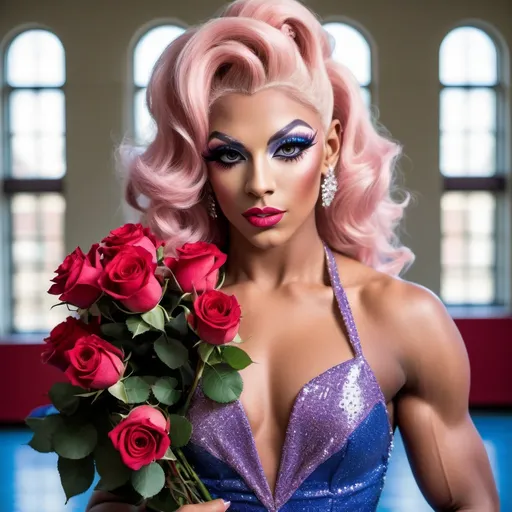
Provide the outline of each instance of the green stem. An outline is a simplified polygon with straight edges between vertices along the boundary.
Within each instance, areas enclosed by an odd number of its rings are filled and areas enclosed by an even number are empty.
[[[181,415],[186,416],[193,395],[197,387],[205,367],[204,361],[200,358],[199,358],[197,366],[195,378],[188,395],[185,403],[181,411]]]
[[[175,452],[181,461],[185,466],[191,475],[200,491],[201,491],[203,497],[205,501],[212,501],[212,498],[209,492],[192,467],[191,467],[181,449],[176,447]]]

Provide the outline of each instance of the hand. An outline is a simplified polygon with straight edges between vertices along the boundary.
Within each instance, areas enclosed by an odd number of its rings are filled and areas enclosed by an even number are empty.
[[[217,499],[212,501],[200,504],[189,505],[185,505],[179,508],[177,512],[223,512],[229,508],[231,502],[225,502],[221,499]]]

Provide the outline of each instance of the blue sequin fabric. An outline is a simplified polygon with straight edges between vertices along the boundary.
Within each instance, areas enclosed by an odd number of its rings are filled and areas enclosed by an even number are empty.
[[[332,286],[355,354],[353,358],[336,365],[306,383],[295,398],[288,424],[274,494],[267,482],[246,413],[240,400],[226,404],[220,404],[207,398],[198,386],[192,400],[188,415],[194,427],[191,441],[184,449],[186,456],[214,498],[221,498],[231,502],[230,511],[248,512],[351,511],[368,512],[376,510],[384,482],[389,459],[393,444],[393,434],[383,394],[372,370],[362,353],[357,331],[346,295],[341,285],[334,257],[329,248],[325,246],[328,268]]]

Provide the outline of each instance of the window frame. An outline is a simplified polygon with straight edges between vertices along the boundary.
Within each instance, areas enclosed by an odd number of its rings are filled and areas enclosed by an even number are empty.
[[[510,185],[512,170],[510,150],[507,145],[507,135],[511,135],[508,119],[510,109],[507,97],[509,86],[506,79],[506,71],[508,64],[506,46],[495,28],[474,20],[465,20],[458,23],[445,32],[438,47],[438,103],[439,107],[438,138],[438,145],[441,156],[441,95],[443,91],[451,89],[466,90],[482,89],[493,90],[496,98],[496,124],[495,128],[496,140],[495,152],[496,162],[496,173],[490,176],[447,176],[443,174],[439,161],[439,173],[441,177],[441,187],[440,202],[446,192],[489,192],[494,196],[496,206],[494,216],[494,301],[487,304],[469,302],[459,303],[446,302],[448,309],[463,316],[468,313],[477,317],[480,313],[485,316],[495,313],[499,315],[508,310],[512,291],[509,287],[511,259],[510,243],[512,223],[507,218],[507,211],[510,211]],[[496,85],[474,84],[443,84],[440,75],[440,65],[442,44],[451,33],[459,28],[474,28],[484,33],[492,42],[496,50],[496,72],[497,81]],[[442,255],[440,254],[441,269],[440,280],[442,291],[443,269]],[[441,230],[439,239],[443,240],[443,234]],[[440,203],[441,219],[443,214]],[[499,250],[503,244],[503,250]]]
[[[13,92],[26,90],[38,92],[54,90],[61,91],[64,97],[64,112],[66,116],[66,89],[67,79],[66,52],[61,38],[56,32],[47,26],[36,24],[28,24],[17,28],[10,32],[0,46],[0,54],[1,62],[0,71],[1,103],[0,109],[1,127],[1,161],[3,169],[0,175],[0,203],[2,210],[5,214],[5,221],[0,227],[0,236],[6,241],[9,248],[3,256],[5,260],[1,270],[3,275],[0,279],[0,289],[5,291],[5,302],[0,313],[0,333],[6,334],[1,338],[17,343],[25,341],[32,342],[36,337],[39,341],[42,334],[48,334],[47,330],[20,331],[15,328],[14,317],[13,257],[12,245],[13,239],[13,219],[11,213],[10,204],[14,195],[24,193],[38,195],[48,193],[58,193],[65,199],[65,183],[66,171],[62,177],[36,178],[21,178],[12,176],[13,157],[11,147],[11,140],[12,136],[10,98]],[[7,63],[9,52],[15,40],[23,34],[34,30],[40,30],[50,33],[56,37],[62,46],[64,54],[64,83],[60,86],[12,86],[7,81]],[[64,141],[65,161],[67,172],[67,127],[65,123]]]

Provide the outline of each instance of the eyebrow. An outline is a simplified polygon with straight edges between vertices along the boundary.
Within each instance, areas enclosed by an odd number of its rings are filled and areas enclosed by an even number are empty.
[[[314,130],[309,124],[304,121],[300,119],[295,119],[270,137],[266,145],[269,146],[290,132],[290,131],[298,126],[302,126]],[[234,138],[222,132],[217,131],[213,131],[208,138],[208,142],[216,138],[232,145],[241,151],[245,151],[245,146],[241,142]]]

